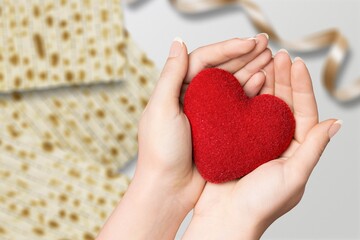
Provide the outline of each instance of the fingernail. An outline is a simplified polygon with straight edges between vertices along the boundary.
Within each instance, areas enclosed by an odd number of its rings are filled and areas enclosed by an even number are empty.
[[[269,41],[269,35],[266,33],[261,33],[256,35],[257,36],[264,35]]]
[[[273,59],[275,56],[275,55],[271,48],[269,47],[266,48],[271,52],[272,56]]]
[[[263,74],[265,75],[266,78],[267,74],[266,71],[263,69],[259,70],[264,73]]]
[[[296,61],[300,61],[304,62],[304,60],[303,59],[299,57],[295,57],[294,59],[294,63]]]
[[[328,134],[330,139],[339,131],[343,123],[343,121],[342,120],[338,120],[334,122],[330,128],[329,127]]]
[[[169,55],[169,57],[176,57],[180,55],[183,45],[183,40],[181,38],[177,37],[173,40],[170,50]]]
[[[255,41],[256,45],[258,43],[258,39],[253,37],[254,38],[248,38],[247,40],[251,41]]]
[[[281,49],[277,52],[280,53],[281,52],[289,54],[289,52],[285,49]]]

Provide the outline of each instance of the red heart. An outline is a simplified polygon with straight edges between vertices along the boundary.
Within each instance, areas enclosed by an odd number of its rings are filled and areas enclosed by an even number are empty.
[[[247,97],[237,79],[230,73],[221,69],[211,68],[202,71],[192,80],[186,91],[184,102],[184,111],[190,121],[192,134],[194,160],[198,170],[205,180],[216,183],[225,182],[239,178],[247,174],[262,164],[278,157],[287,149],[293,137],[295,129],[295,120],[292,112],[285,102],[274,96],[266,94],[257,96],[251,99]]]

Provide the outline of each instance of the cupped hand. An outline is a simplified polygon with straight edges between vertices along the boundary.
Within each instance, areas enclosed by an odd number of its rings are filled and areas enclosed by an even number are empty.
[[[237,38],[200,48],[188,55],[186,45],[181,41],[177,40],[173,42],[168,58],[154,91],[144,111],[139,124],[139,148],[138,161],[134,177],[125,195],[104,226],[98,238],[111,240],[124,239],[174,239],[177,230],[185,216],[195,205],[204,187],[205,182],[196,169],[192,161],[192,149],[190,124],[182,109],[182,102],[183,94],[192,78],[204,68],[213,67],[219,67],[236,74],[248,95],[256,94],[265,82],[265,74],[260,70],[271,61],[271,51],[267,49],[268,39],[263,33],[251,39],[241,39]]]
[[[292,62],[287,52],[283,50],[277,54],[272,62],[265,67],[266,80],[259,94],[272,94],[284,100],[293,111],[296,122],[295,135],[288,149],[278,158],[262,165],[241,179],[222,184],[214,184],[207,182],[199,200],[196,205],[192,221],[185,235],[184,239],[224,239],[258,239],[270,224],[297,205],[301,199],[307,182],[311,173],[330,139],[340,128],[341,122],[334,120],[329,120],[319,123],[317,106],[309,73],[303,61],[299,57]],[[222,229],[221,233],[215,229]]]
[[[115,240],[120,239],[174,239],[177,230],[185,216],[195,205],[204,187],[205,182],[196,169],[192,161],[192,149],[190,124],[182,109],[183,94],[191,80],[196,74],[205,68],[212,67],[219,67],[235,74],[248,95],[252,96],[260,90],[265,81],[265,76],[262,70],[271,60],[272,56],[271,51],[267,49],[268,39],[264,33],[250,39],[234,39],[199,48],[188,55],[185,44],[181,41],[177,40],[173,42],[169,55],[158,82],[140,121],[138,137],[139,141],[139,153],[135,175],[126,193],[105,224],[97,239]]]
[[[192,157],[191,131],[189,122],[182,109],[182,101],[185,90],[193,77],[204,68],[215,67],[221,68],[231,72],[236,75],[247,93],[252,95],[260,90],[265,80],[265,74],[260,70],[271,61],[272,53],[267,47],[268,41],[266,35],[260,34],[256,38],[244,39],[238,38],[198,48],[188,56],[184,43],[175,41],[158,83],[141,119],[139,127],[139,159],[135,177],[140,176],[147,178],[161,178],[161,187],[167,191],[169,195],[176,196],[179,201],[177,206],[187,212],[193,208],[204,186],[205,182],[199,174],[193,164]]]
[[[196,169],[192,161],[192,148],[190,124],[182,109],[182,102],[183,94],[192,78],[203,69],[209,67],[219,67],[238,75],[238,79],[249,95],[256,94],[265,82],[265,74],[260,70],[271,61],[271,51],[267,49],[268,39],[264,33],[250,39],[241,39],[237,38],[200,48],[188,55],[185,44],[178,40],[174,41],[171,47],[169,56],[153,93],[139,123],[139,153],[135,175],[126,193],[119,204],[111,215],[101,231],[97,239],[115,240],[120,239],[174,239],[177,230],[185,216],[195,205],[204,187],[205,182]],[[116,234],[121,231],[121,235]]]

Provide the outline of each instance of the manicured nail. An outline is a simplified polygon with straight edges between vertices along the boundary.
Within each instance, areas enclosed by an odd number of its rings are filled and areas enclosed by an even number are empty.
[[[334,122],[331,126],[328,131],[329,138],[331,139],[340,129],[343,123],[343,121],[342,120],[338,120]]]
[[[263,69],[259,70],[264,73],[263,74],[265,75],[266,78],[267,74],[266,71]]]
[[[271,48],[269,47],[266,48],[271,52],[272,56],[273,59],[275,56],[275,55]]]
[[[257,36],[264,35],[269,41],[269,35],[266,33],[261,33],[256,35]]]
[[[246,39],[250,41],[255,41],[256,45],[258,43],[258,39],[253,37],[251,38]]]
[[[300,61],[304,62],[304,60],[303,59],[299,57],[295,57],[294,59],[294,63],[296,61]]]
[[[181,38],[177,37],[173,40],[170,50],[169,55],[169,57],[175,57],[179,56],[182,50],[183,46],[183,40]]]
[[[281,49],[277,52],[280,53],[281,52],[289,54],[289,52],[285,49]]]

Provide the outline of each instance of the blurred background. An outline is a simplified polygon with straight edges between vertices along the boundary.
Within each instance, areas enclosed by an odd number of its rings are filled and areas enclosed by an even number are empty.
[[[340,103],[328,94],[321,82],[321,74],[329,48],[319,51],[305,54],[290,52],[292,57],[300,56],[306,61],[312,76],[320,114],[320,119],[337,118],[344,120],[344,125],[339,134],[332,140],[314,171],[309,181],[302,201],[296,208],[278,220],[267,230],[262,239],[360,239],[360,174],[360,98],[348,103]],[[167,56],[171,42],[175,36],[179,36],[185,41],[190,52],[201,46],[235,37],[251,37],[258,33],[242,9],[236,6],[228,7],[215,11],[194,15],[181,14],[171,6],[170,2],[162,0],[140,0],[137,4],[124,4],[125,24],[135,40],[140,46],[157,65],[161,69]],[[338,28],[348,39],[350,46],[350,53],[337,81],[338,87],[347,86],[360,77],[360,0],[254,0],[266,15],[270,23],[285,40],[294,40],[330,28]],[[191,214],[188,215],[180,229],[176,239],[180,239],[190,220]],[[133,175],[136,160],[124,170],[129,175]],[[272,43],[270,48],[275,52],[282,47]]]

